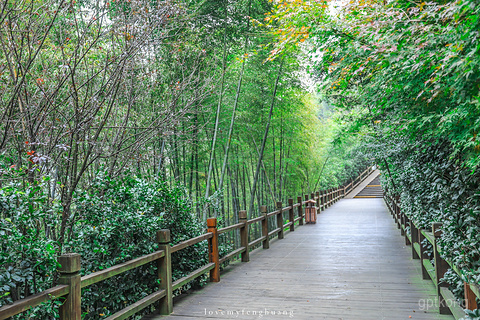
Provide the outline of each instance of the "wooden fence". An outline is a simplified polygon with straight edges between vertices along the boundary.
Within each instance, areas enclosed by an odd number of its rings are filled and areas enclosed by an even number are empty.
[[[441,249],[438,244],[439,239],[442,233],[442,223],[432,223],[432,231],[419,228],[416,224],[405,215],[401,209],[398,196],[393,198],[386,194],[384,198],[388,208],[401,232],[401,235],[405,237],[405,244],[411,246],[412,254],[412,259],[419,259],[421,264],[423,279],[430,279],[434,284],[437,290],[438,300],[436,301],[440,314],[452,314],[456,320],[461,319],[466,317],[463,307],[457,301],[454,295],[449,289],[447,283],[441,280],[450,268],[461,277],[462,273],[461,270],[451,262],[443,258]],[[480,299],[480,289],[478,284],[464,282],[464,302],[463,304],[466,309],[473,310],[477,309],[476,299]],[[426,240],[433,246],[433,265],[425,247],[422,243]]]
[[[276,203],[276,210],[268,213],[266,205],[260,208],[261,216],[247,220],[247,211],[238,212],[239,223],[218,229],[216,217],[207,219],[207,233],[171,246],[170,230],[161,230],[157,232],[156,237],[159,247],[158,251],[114,266],[107,269],[80,277],[81,259],[80,254],[70,253],[58,257],[58,261],[61,266],[58,270],[60,276],[58,281],[59,285],[0,308],[0,320],[16,315],[49,300],[61,298],[65,300],[59,308],[60,320],[81,320],[81,289],[149,263],[156,262],[159,285],[158,291],[151,294],[105,319],[112,320],[125,319],[155,303],[159,313],[166,315],[173,311],[173,291],[183,286],[198,277],[209,273],[210,281],[215,282],[220,281],[220,265],[240,255],[243,262],[249,262],[249,253],[251,249],[261,244],[264,249],[268,249],[272,238],[284,239],[286,229],[291,232],[295,231],[296,223],[304,225],[304,205],[310,200],[315,200],[318,212],[322,211],[329,207],[343,197],[361,183],[373,171],[370,166],[354,180],[343,186],[304,195],[304,202],[300,196],[295,204],[293,199],[288,199],[288,206],[284,207],[281,201]],[[172,275],[171,255],[178,251],[194,245],[203,241],[208,241],[208,251],[209,263],[186,276],[173,282]],[[218,256],[219,235],[233,230],[239,230],[240,236],[240,246],[223,257]],[[261,223],[262,236],[249,242],[249,229],[251,225],[257,223]],[[274,230],[269,229],[269,219],[276,221]],[[286,223],[285,214],[289,215]]]

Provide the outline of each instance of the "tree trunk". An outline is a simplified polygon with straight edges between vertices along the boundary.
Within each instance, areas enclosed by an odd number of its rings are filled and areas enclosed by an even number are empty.
[[[276,80],[275,82],[269,114],[263,140],[257,165],[251,193],[251,198],[250,202],[249,215],[251,215],[253,211],[254,201],[255,192],[261,165],[261,161],[262,161],[269,129],[274,107],[278,84],[281,74],[284,60],[282,58]]]

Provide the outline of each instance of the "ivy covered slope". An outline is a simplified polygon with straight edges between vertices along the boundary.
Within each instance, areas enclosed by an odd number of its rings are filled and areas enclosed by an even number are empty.
[[[401,194],[402,207],[409,217],[429,230],[433,221],[443,222],[442,247],[446,256],[463,270],[465,280],[480,283],[480,195],[479,188],[480,142],[477,136],[480,129],[480,41],[480,7],[477,1],[468,0],[423,2],[396,0],[387,1],[353,0],[341,6],[329,1],[310,2],[296,0],[277,4],[275,8],[260,24],[269,27],[278,39],[272,49],[270,59],[276,59],[281,53],[289,51],[299,43],[312,55],[311,72],[317,79],[321,93],[328,102],[336,106],[343,119],[344,131],[340,137],[353,136],[374,157],[384,173],[384,181],[390,193]]]

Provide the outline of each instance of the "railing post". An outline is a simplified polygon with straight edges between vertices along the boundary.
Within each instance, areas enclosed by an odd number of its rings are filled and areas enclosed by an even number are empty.
[[[401,222],[400,220],[401,210],[398,204],[399,196],[395,196],[393,201],[395,210],[395,217],[397,224],[397,228],[400,229],[401,229]]]
[[[393,216],[395,220],[395,224],[396,222],[398,226],[397,215],[397,208],[394,196],[392,199],[392,202]]]
[[[316,199],[317,197],[316,201],[317,211],[319,215],[321,211],[320,202],[321,202],[320,199],[320,192],[318,191],[315,193]]]
[[[396,216],[397,228],[400,229],[401,229],[401,224],[400,220],[401,210],[396,201],[395,202],[395,208]]]
[[[218,247],[218,241],[217,218],[208,218],[207,221],[208,232],[213,234],[213,237],[209,239],[209,263],[215,263],[215,267],[210,271],[210,282],[220,282],[219,254]]]
[[[324,211],[325,209],[324,207],[325,203],[324,198],[324,194],[322,190],[319,193],[320,205],[319,209],[320,211]]]
[[[395,214],[396,214],[393,198],[391,197],[389,197],[390,206],[390,210],[392,217],[392,219],[393,217],[396,223],[396,218]]]
[[[297,198],[297,202],[299,203],[298,212],[298,216],[300,217],[299,224],[299,225],[303,225],[304,223],[304,217],[302,207],[302,197],[300,196],[298,197]]]
[[[262,243],[263,249],[269,249],[269,237],[268,232],[269,234],[268,225],[267,206],[261,206],[260,209],[260,211],[264,217],[264,218],[262,221],[262,236],[265,237],[265,238]]]
[[[282,203],[281,201],[276,203],[277,209],[279,212],[277,215],[277,228],[280,228],[280,230],[278,234],[278,239],[282,239],[284,238],[283,221],[283,214],[282,207]]]
[[[401,235],[403,235],[402,233],[402,212],[401,207],[397,204],[396,203],[397,209],[397,217],[398,229],[400,229],[401,231]]]
[[[435,266],[435,271],[437,286],[437,292],[439,300],[439,314],[451,314],[451,312],[443,297],[441,293],[441,287],[448,287],[448,283],[441,281],[449,267],[448,263],[441,257],[438,248],[438,241],[442,233],[441,227],[443,223],[432,223],[432,230],[434,237],[434,245],[433,243]]]
[[[289,220],[292,224],[290,226],[290,231],[295,231],[295,224],[294,226],[295,220],[294,213],[293,202],[293,198],[289,198],[288,201],[290,207],[289,212]]]
[[[386,192],[384,197],[386,201],[388,210],[389,210],[389,213],[393,216],[392,212],[391,201],[391,200],[388,194],[386,193],[388,192]]]
[[[415,246],[416,242],[418,245],[418,230],[412,220],[409,221],[410,225],[410,228],[412,252],[412,258],[414,259],[418,259],[420,258],[416,250],[415,251]]]
[[[323,206],[322,210],[326,210],[328,202],[328,195],[327,197],[328,190],[324,190],[323,193]]]
[[[464,282],[464,290],[465,304],[465,308],[469,310],[473,310],[477,309],[476,295],[475,294],[470,287],[470,286],[471,285],[466,282]]]
[[[165,296],[159,302],[158,310],[159,314],[164,315],[170,315],[173,311],[172,275],[171,254],[171,248],[170,244],[171,240],[170,230],[166,229],[162,229],[156,233],[156,238],[158,245],[159,250],[163,250],[165,254],[164,257],[157,260],[157,270],[158,278],[160,281],[160,290],[165,290]]]
[[[61,320],[81,320],[81,277],[79,272],[81,267],[81,258],[79,254],[75,253],[61,255],[57,258],[57,262],[62,266],[58,270],[60,274],[59,280],[59,284],[65,285],[69,286],[69,292],[59,310]]]
[[[325,192],[325,208],[326,210],[329,206],[329,189],[326,189]]]
[[[240,228],[240,232],[241,246],[245,248],[245,250],[241,255],[241,261],[244,262],[248,262],[249,260],[249,241],[248,236],[249,234],[248,229],[247,212],[246,210],[242,210],[240,211],[239,212],[239,223],[243,223],[244,225]]]
[[[422,277],[425,281],[426,280],[430,279],[430,276],[425,267],[423,263],[423,260],[427,260],[430,258],[429,257],[422,243],[424,242],[425,238],[425,237],[422,232],[422,229],[417,229],[418,231],[418,236],[420,247],[420,256],[422,273]]]
[[[402,236],[405,236],[406,235],[405,228],[405,213],[404,215],[403,211],[400,211],[400,232]]]

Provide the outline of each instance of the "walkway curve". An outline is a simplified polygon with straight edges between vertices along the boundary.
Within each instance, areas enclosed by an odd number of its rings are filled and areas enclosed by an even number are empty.
[[[173,320],[214,319],[286,319],[343,320],[449,319],[454,317],[439,314],[435,306],[436,294],[434,286],[422,278],[419,264],[411,259],[411,249],[407,248],[382,199],[343,199],[319,215],[317,223],[301,226],[281,240],[272,241],[269,250],[258,249],[251,253],[249,263],[236,262],[225,270],[219,283],[209,283],[206,287],[176,301],[173,314],[166,317],[159,316],[147,317],[155,320],[167,318]]]

